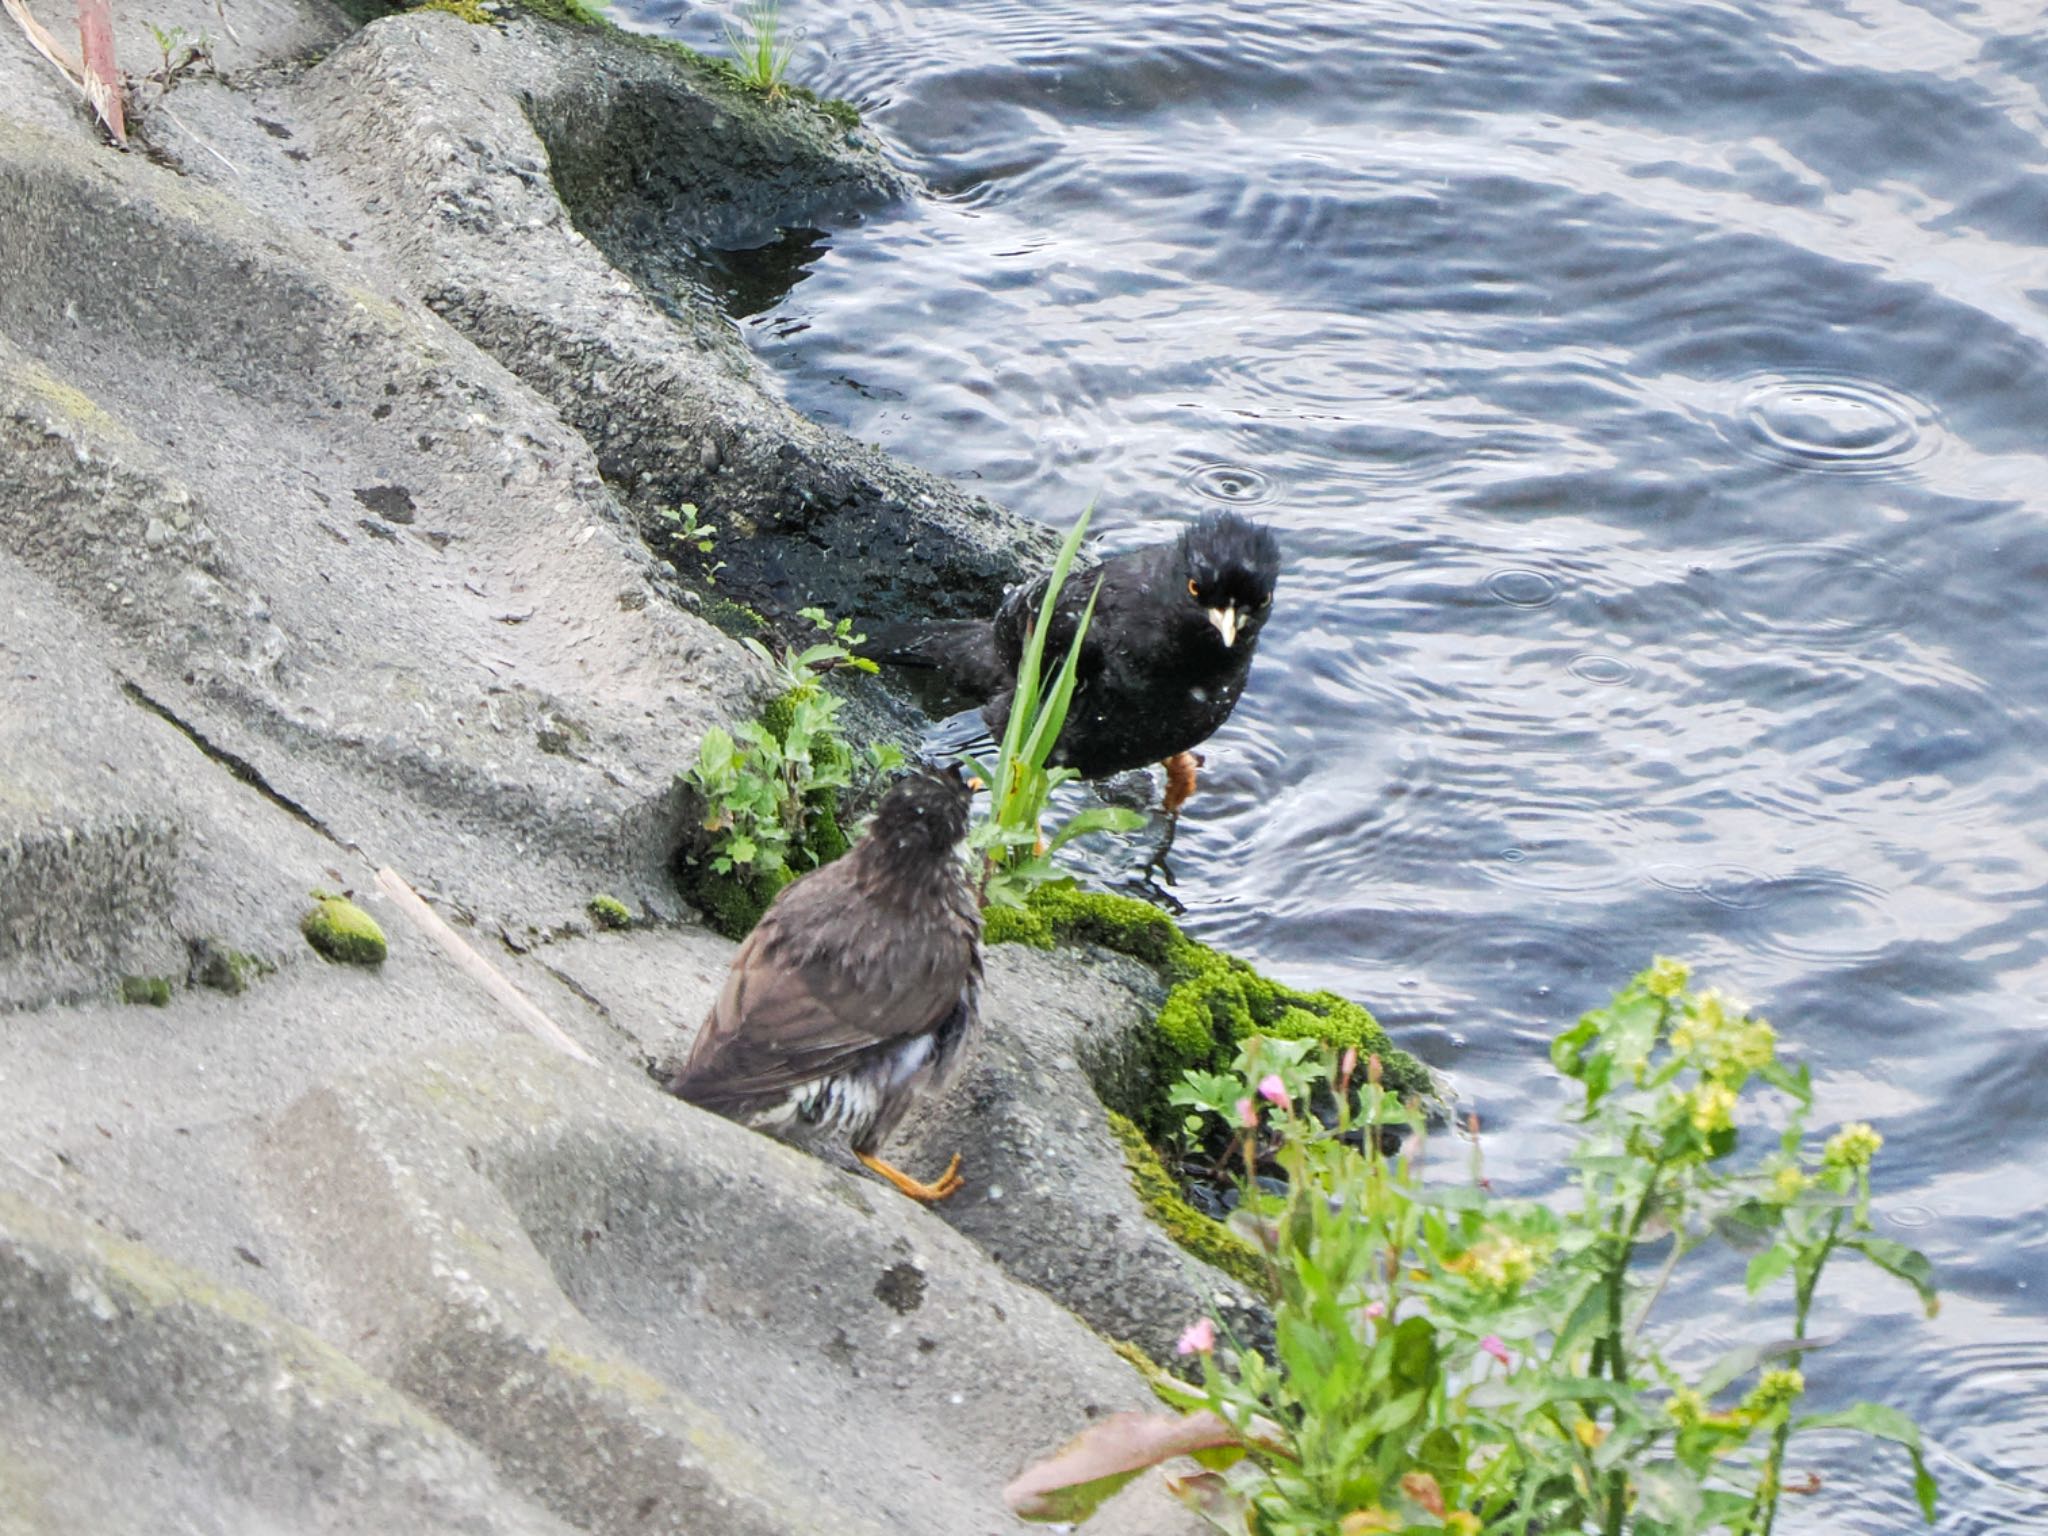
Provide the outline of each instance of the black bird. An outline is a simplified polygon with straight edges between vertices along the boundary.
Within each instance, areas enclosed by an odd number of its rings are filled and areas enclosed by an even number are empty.
[[[1168,775],[1165,808],[1173,813],[1193,791],[1198,758],[1190,751],[1228,719],[1246,681],[1258,636],[1269,613],[1281,561],[1272,532],[1229,511],[1208,513],[1173,541],[1140,548],[1070,572],[1057,600],[1044,654],[1045,676],[1050,676],[1064,656],[1098,578],[1101,588],[1079,660],[1075,695],[1051,760],[1093,779],[1164,761]],[[880,629],[866,650],[877,660],[933,668],[979,704],[988,730],[1001,737],[1012,706],[1018,665],[1048,583],[1043,577],[1007,593],[992,620],[945,621]]]
[[[957,771],[920,767],[902,777],[884,797],[863,837],[838,861],[802,876],[779,893],[735,956],[723,990],[667,1090],[693,1103],[798,1144],[844,1135],[858,1160],[914,1199],[941,1200],[961,1187],[958,1155],[936,1183],[923,1184],[874,1155],[920,1092],[943,1082],[977,1025],[982,959],[980,910],[957,849],[967,832],[970,788]]]

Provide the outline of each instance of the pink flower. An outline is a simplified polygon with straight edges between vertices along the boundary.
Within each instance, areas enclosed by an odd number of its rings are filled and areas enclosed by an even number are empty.
[[[1209,1353],[1215,1347],[1215,1326],[1210,1318],[1203,1316],[1187,1327],[1178,1340],[1177,1351],[1182,1356],[1200,1353]]]
[[[1505,1367],[1511,1364],[1510,1354],[1500,1336],[1489,1334],[1479,1342],[1480,1349],[1495,1358]]]
[[[1248,1097],[1237,1101],[1235,1106],[1238,1119],[1241,1125],[1248,1129],[1256,1129],[1258,1122],[1258,1114],[1252,1100]]]
[[[1355,1046],[1347,1046],[1340,1057],[1339,1070],[1339,1093],[1347,1091],[1358,1064],[1358,1053]]]
[[[1369,1319],[1378,1319],[1384,1316],[1386,1311],[1384,1303],[1379,1301],[1372,1301],[1363,1310],[1364,1316]]]
[[[1258,1094],[1268,1102],[1284,1110],[1291,1110],[1291,1098],[1284,1083],[1278,1074],[1269,1073],[1258,1083]]]

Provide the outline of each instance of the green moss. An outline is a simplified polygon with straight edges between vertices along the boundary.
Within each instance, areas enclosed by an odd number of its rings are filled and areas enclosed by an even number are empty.
[[[413,9],[445,11],[472,25],[488,24],[494,19],[490,13],[484,10],[478,0],[421,0]]]
[[[710,929],[736,941],[751,931],[776,894],[795,877],[785,869],[764,872],[752,867],[723,874],[715,873],[705,864],[686,870],[685,895],[704,915]]]
[[[1218,1222],[1198,1211],[1187,1201],[1141,1129],[1129,1118],[1110,1110],[1109,1123],[1120,1144],[1133,1189],[1149,1215],[1186,1251],[1236,1280],[1254,1295],[1264,1296],[1270,1293],[1270,1275],[1257,1249]]]
[[[1138,958],[1160,970],[1170,989],[1157,1017],[1158,1035],[1152,1082],[1161,1085],[1177,1081],[1183,1070],[1227,1065],[1238,1040],[1253,1034],[1290,1038],[1313,1037],[1381,1056],[1385,1084],[1399,1093],[1429,1095],[1434,1091],[1426,1070],[1411,1055],[1396,1049],[1366,1008],[1327,991],[1303,992],[1263,976],[1244,961],[1187,938],[1167,914],[1141,899],[1050,885],[1034,893],[1027,909],[990,911],[984,933],[988,943],[1018,942],[1044,948],[1057,941],[1092,943]],[[1154,1130],[1163,1130],[1170,1121],[1162,1106],[1123,1106]]]
[[[583,0],[516,0],[521,8],[539,16],[568,25],[589,29],[614,27],[605,13],[604,5],[587,3]]]
[[[641,34],[628,34],[636,44],[668,54],[705,76],[763,102],[793,101],[818,111],[850,131],[859,128],[862,121],[858,109],[844,99],[822,97],[808,88],[784,80],[772,87],[755,83],[746,77],[730,59],[705,54],[673,39],[647,37]]]
[[[119,980],[119,995],[122,1002],[133,1005],[166,1006],[171,1000],[173,984],[169,978],[157,976],[125,975]]]
[[[626,906],[609,895],[601,894],[590,899],[586,905],[586,910],[595,924],[601,929],[622,930],[630,927],[633,922],[632,914]]]
[[[190,944],[191,962],[187,977],[190,983],[209,987],[231,995],[238,995],[246,990],[250,982],[269,972],[274,968],[257,957],[219,944],[209,939],[201,939]]]
[[[736,638],[760,637],[767,633],[768,627],[766,620],[758,610],[722,596],[707,592],[700,594],[699,614],[721,632]]]
[[[387,945],[383,931],[366,912],[345,898],[315,891],[315,905],[301,919],[300,927],[309,944],[326,958],[334,962],[368,966],[380,965],[386,957]]]

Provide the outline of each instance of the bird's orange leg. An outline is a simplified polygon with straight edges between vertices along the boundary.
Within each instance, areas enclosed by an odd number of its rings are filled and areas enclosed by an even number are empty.
[[[946,1171],[932,1184],[923,1183],[875,1156],[856,1152],[855,1156],[866,1167],[888,1181],[905,1195],[923,1202],[930,1203],[946,1199],[964,1186],[965,1181],[958,1173],[961,1161],[959,1154],[954,1155]]]
[[[1192,751],[1185,751],[1165,759],[1166,785],[1162,807],[1169,816],[1176,815],[1197,788],[1198,770],[1205,760],[1201,755]]]

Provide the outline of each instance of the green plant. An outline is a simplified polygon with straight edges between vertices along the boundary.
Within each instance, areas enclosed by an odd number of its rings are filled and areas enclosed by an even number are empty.
[[[1061,876],[1051,856],[1076,837],[1098,831],[1130,831],[1143,824],[1143,818],[1125,807],[1089,806],[1066,819],[1048,839],[1042,830],[1054,789],[1078,775],[1068,767],[1047,767],[1076,688],[1078,668],[1095,603],[1092,591],[1058,671],[1041,689],[1045,645],[1055,607],[1092,515],[1092,507],[1085,509],[1059,551],[1021,657],[1009,717],[994,763],[965,758],[990,793],[989,810],[970,828],[969,849],[980,862],[980,890],[983,906],[1021,908],[1036,889]]]
[[[202,31],[196,40],[189,40],[182,26],[161,27],[152,22],[147,25],[159,50],[161,63],[159,69],[146,77],[158,84],[157,101],[161,102],[179,76],[202,67],[213,67],[213,40]]]
[[[822,684],[822,675],[839,669],[874,672],[874,664],[852,651],[865,637],[853,632],[850,620],[833,621],[813,607],[800,612],[825,638],[803,647],[775,652],[751,637],[741,642],[778,672],[783,686],[759,719],[743,723],[730,733],[715,727],[705,733],[696,763],[683,776],[704,805],[704,829],[711,834],[709,869],[714,875],[742,880],[750,889],[754,914],[792,875],[836,857],[846,845],[837,823],[838,791],[853,786],[857,774],[868,782],[902,765],[902,753],[891,744],[868,746],[856,753],[844,740],[837,719],[843,701]]]
[[[729,20],[725,25],[725,39],[733,57],[736,70],[743,84],[772,98],[780,92],[784,75],[794,53],[794,44],[781,41],[779,6],[772,0],[758,0],[739,11],[740,26],[736,28]]]
[[[701,556],[709,557],[714,553],[717,525],[700,521],[699,510],[695,504],[685,502],[673,507],[658,509],[656,516],[672,546],[690,546]],[[707,584],[715,584],[717,572],[725,567],[725,561],[713,561],[708,558],[700,563],[702,577]]]
[[[1881,1140],[1868,1125],[1846,1125],[1816,1148],[1806,1133],[1809,1075],[1779,1062],[1772,1028],[1714,994],[1689,992],[1685,967],[1661,959],[1603,1008],[1556,1038],[1552,1061],[1582,1092],[1574,1196],[1547,1203],[1494,1198],[1478,1173],[1464,1186],[1419,1177],[1421,1117],[1382,1088],[1374,1059],[1355,1097],[1356,1053],[1336,1056],[1308,1041],[1247,1040],[1230,1073],[1189,1073],[1176,1099],[1197,1122],[1220,1116],[1238,1135],[1244,1169],[1239,1218],[1266,1262],[1275,1323],[1273,1357],[1224,1349],[1209,1318],[1193,1324],[1180,1347],[1201,1364],[1202,1386],[1162,1386],[1182,1415],[1119,1415],[1011,1485],[1012,1506],[1037,1518],[1076,1518],[1147,1465],[1188,1452],[1210,1463],[1178,1488],[1217,1528],[1243,1536],[1349,1536],[1410,1532],[1769,1536],[1788,1479],[1786,1447],[1801,1429],[1857,1429],[1906,1448],[1921,1509],[1931,1521],[1936,1493],[1910,1419],[1878,1403],[1801,1413],[1811,1300],[1831,1258],[1854,1252],[1911,1284],[1931,1313],[1935,1302],[1926,1259],[1869,1233],[1869,1163]],[[1751,1293],[1791,1276],[1791,1339],[1736,1349],[1706,1364],[1668,1358],[1649,1319],[1680,1261],[1732,1235],[1748,1248]],[[1759,1159],[1732,1163],[1755,1084],[1777,1090],[1782,1128]],[[1419,1142],[1406,1156],[1382,1155],[1380,1132],[1406,1125]],[[1286,1193],[1270,1194],[1259,1173],[1278,1173]]]

